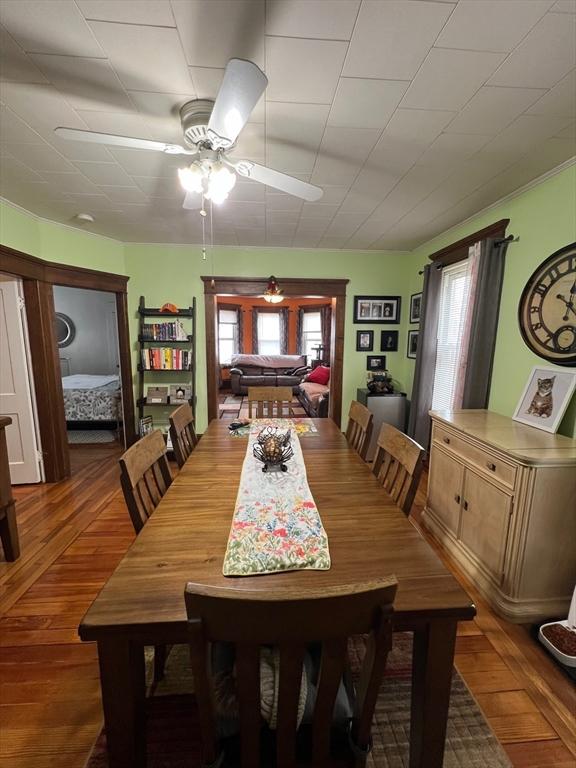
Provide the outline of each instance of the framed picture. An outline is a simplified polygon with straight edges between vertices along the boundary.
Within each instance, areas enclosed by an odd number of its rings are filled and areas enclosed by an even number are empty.
[[[140,438],[154,431],[153,419],[152,416],[145,416],[139,420],[139,432]]]
[[[419,334],[419,330],[408,330],[407,356],[409,358],[415,359],[417,355],[417,350]]]
[[[356,336],[356,351],[373,351],[374,335],[374,331],[370,330],[364,331],[357,331]]]
[[[421,314],[422,292],[411,295],[410,302],[410,312],[409,323],[419,323],[421,318]]]
[[[380,351],[385,352],[398,351],[398,338],[399,334],[397,330],[386,331],[381,331]]]
[[[354,296],[354,323],[377,324],[396,324],[400,322],[401,296]]]
[[[386,370],[386,357],[382,355],[378,356],[369,355],[367,358],[367,371],[380,371]]]
[[[516,408],[512,419],[548,432],[555,433],[567,408],[576,387],[576,372],[567,371],[551,368],[536,366],[532,370],[525,388]]]

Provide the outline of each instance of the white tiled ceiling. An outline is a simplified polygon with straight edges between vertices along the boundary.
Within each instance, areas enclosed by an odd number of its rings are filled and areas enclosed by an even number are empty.
[[[0,192],[5,198],[52,220],[74,224],[74,214],[90,211],[96,218],[89,230],[132,242],[199,242],[202,226],[198,213],[184,210],[176,170],[185,163],[178,156],[62,140],[53,133],[58,125],[182,144],[178,110],[187,99],[215,97],[230,57],[249,58],[265,70],[270,83],[240,137],[234,153],[323,186],[325,195],[318,203],[307,203],[245,179],[238,182],[230,197],[214,214],[214,238],[219,244],[344,248],[412,248],[576,154],[576,0],[0,0]]]

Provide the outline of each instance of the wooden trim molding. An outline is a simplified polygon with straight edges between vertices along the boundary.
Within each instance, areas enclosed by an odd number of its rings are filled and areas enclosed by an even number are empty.
[[[30,344],[36,399],[38,407],[38,423],[44,460],[45,478],[47,482],[56,482],[64,479],[70,475],[69,453],[60,367],[54,323],[54,313],[53,285],[57,285],[116,293],[116,302],[119,352],[121,371],[123,416],[127,446],[136,440],[134,420],[134,404],[127,304],[127,276],[46,261],[0,244],[0,271],[22,279]]]
[[[293,296],[326,296],[332,298],[331,369],[331,387],[329,407],[329,416],[339,427],[341,423],[344,341],[345,311],[347,279],[278,278],[278,282],[286,297]],[[267,286],[269,278],[230,277],[219,277],[201,276],[204,285],[207,379],[208,421],[218,417],[218,388],[219,374],[217,356],[217,294],[229,294],[232,299],[236,296],[255,296],[263,294]]]
[[[129,278],[126,276],[97,270],[50,262],[0,244],[0,271],[15,275],[24,279],[37,280],[58,285],[119,293],[127,293],[127,285]]]
[[[468,250],[470,246],[477,242],[490,237],[494,238],[505,237],[506,229],[510,221],[509,219],[502,219],[464,238],[431,254],[428,258],[433,261],[440,261],[445,265],[453,264],[468,257]]]
[[[314,297],[325,296],[331,297],[340,296],[345,296],[348,279],[321,279],[299,278],[277,278],[279,286],[282,290],[284,296],[310,296]],[[209,276],[200,277],[204,283],[204,295],[223,294],[229,294],[239,296],[258,296],[264,294],[270,277],[261,278]]]

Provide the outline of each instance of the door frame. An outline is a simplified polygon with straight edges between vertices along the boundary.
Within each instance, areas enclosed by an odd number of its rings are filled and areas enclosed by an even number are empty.
[[[330,297],[332,301],[331,347],[330,351],[331,369],[329,408],[329,416],[339,427],[341,423],[346,289],[349,279],[294,278],[285,277],[279,279],[284,296],[315,296]],[[221,294],[233,296],[258,296],[264,294],[270,277],[241,277],[201,276],[204,286],[207,383],[208,421],[218,417],[218,386],[219,376],[216,346],[217,336],[217,296]]]
[[[124,426],[127,445],[131,445],[136,439],[134,424],[135,417],[128,319],[127,286],[129,278],[123,275],[46,261],[34,256],[0,244],[0,271],[22,279],[36,397],[38,409],[38,424],[41,440],[46,482],[56,482],[70,476],[70,466],[62,385],[57,343],[54,324],[55,311],[53,293],[54,285],[110,292],[115,294],[116,302]]]

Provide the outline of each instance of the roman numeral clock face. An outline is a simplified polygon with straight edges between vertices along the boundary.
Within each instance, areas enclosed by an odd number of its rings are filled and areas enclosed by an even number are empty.
[[[558,251],[545,260],[533,274],[525,286],[519,305],[519,319],[520,329],[525,342],[538,356],[559,365],[576,366],[576,243]]]

